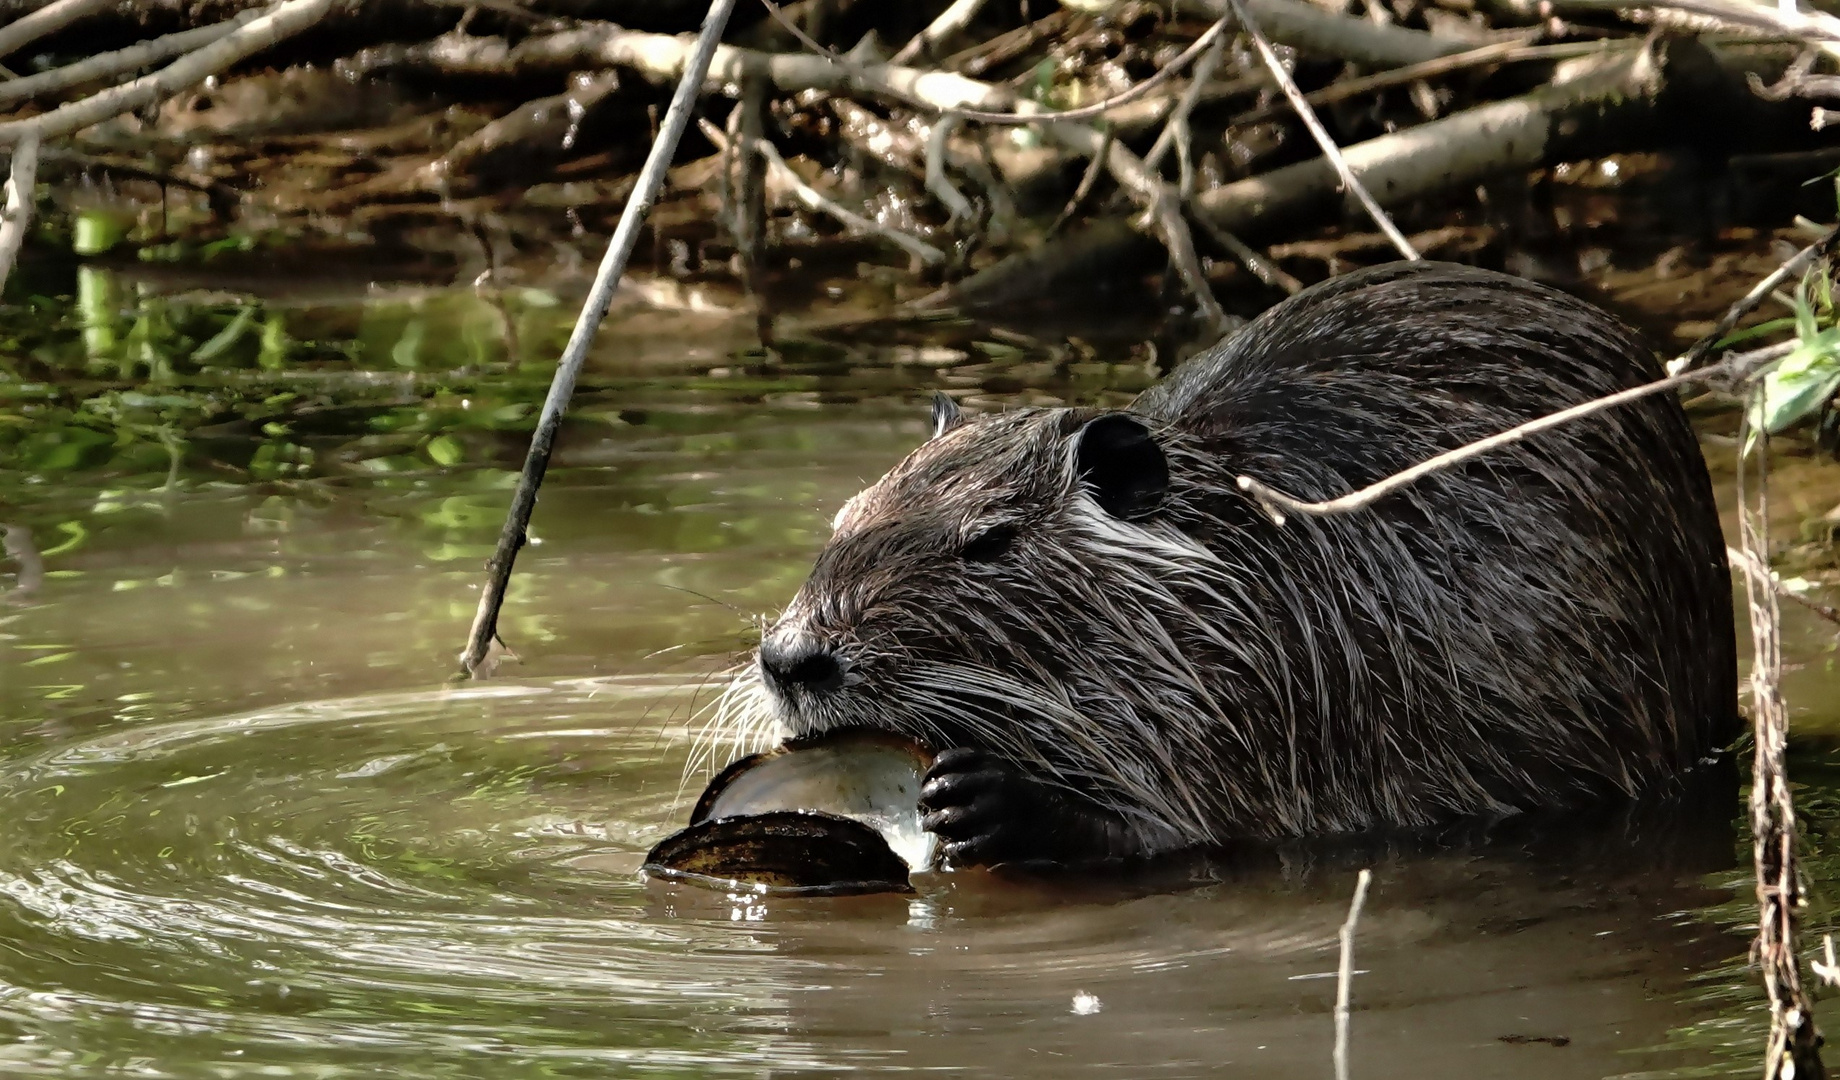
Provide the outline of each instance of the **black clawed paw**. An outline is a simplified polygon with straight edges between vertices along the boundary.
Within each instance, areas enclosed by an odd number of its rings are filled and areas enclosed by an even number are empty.
[[[955,747],[939,753],[926,777],[919,799],[923,827],[940,837],[948,864],[961,867],[992,864],[1015,858],[1026,852],[1034,790],[1034,785],[1003,761],[979,750]]]

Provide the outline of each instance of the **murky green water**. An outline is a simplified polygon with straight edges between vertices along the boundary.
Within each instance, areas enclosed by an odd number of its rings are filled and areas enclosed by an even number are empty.
[[[1015,882],[977,874],[937,875],[914,896],[782,902],[641,881],[638,856],[679,824],[701,780],[683,776],[689,738],[713,674],[745,647],[753,620],[790,596],[838,503],[923,436],[923,390],[957,386],[980,403],[1122,397],[1145,382],[1144,355],[1119,345],[1042,351],[973,334],[896,345],[875,336],[797,346],[773,369],[735,354],[752,323],[652,311],[619,317],[582,392],[513,586],[504,633],[521,658],[501,681],[447,686],[545,369],[571,305],[529,294],[495,306],[452,293],[252,306],[237,296],[169,301],[126,280],[95,277],[9,326],[0,395],[0,522],[29,530],[44,576],[5,563],[0,622],[0,1075],[290,1077],[791,1076],[822,1072],[923,1070],[982,1076],[1330,1076],[1336,931],[1361,857],[1131,883]],[[1762,999],[1742,966],[1747,889],[1736,801],[1705,816],[1437,855],[1382,855],[1358,942],[1351,1074],[1360,1078],[1676,1076],[1753,1073]],[[1818,629],[1792,612],[1802,782],[1818,891],[1839,879],[1840,775],[1820,736],[1840,730],[1840,693]]]

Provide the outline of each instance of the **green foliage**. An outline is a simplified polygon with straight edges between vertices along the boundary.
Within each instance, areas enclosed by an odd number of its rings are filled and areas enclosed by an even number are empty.
[[[560,342],[571,316],[551,294],[524,288],[496,298],[458,290],[378,300],[356,308],[305,309],[236,298],[193,299],[160,295],[104,269],[80,267],[72,296],[34,296],[0,308],[0,503],[26,498],[26,486],[85,475],[107,476],[160,489],[187,480],[186,467],[204,458],[218,478],[238,472],[265,481],[299,481],[347,470],[388,474],[481,465],[461,430],[527,432],[544,387],[543,370],[520,371],[524,356]],[[411,373],[415,383],[377,377],[393,370]]]
[[[1822,268],[1804,277],[1795,294],[1792,321],[1798,343],[1792,352],[1758,379],[1758,392],[1753,398],[1748,417],[1752,430],[1774,434],[1820,415],[1831,407],[1840,385],[1840,322],[1836,318],[1833,281],[1830,272]],[[1753,336],[1783,327],[1785,320],[1775,320],[1747,332],[1744,336]]]

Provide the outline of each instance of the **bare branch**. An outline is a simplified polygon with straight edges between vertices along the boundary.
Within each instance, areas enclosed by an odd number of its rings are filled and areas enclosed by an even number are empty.
[[[1497,174],[1537,167],[1563,147],[1566,153],[1600,145],[1566,135],[1589,120],[1593,139],[1651,119],[1661,83],[1659,68],[1645,51],[1607,53],[1563,64],[1551,84],[1526,95],[1488,103],[1343,148],[1343,158],[1368,187],[1393,205],[1435,194]],[[1325,213],[1345,198],[1338,195],[1338,175],[1328,160],[1316,157],[1202,192],[1193,200],[1196,210],[1232,232],[1270,231],[1303,215]]]
[[[834,218],[856,232],[883,237],[921,261],[930,265],[941,265],[947,260],[944,253],[922,241],[857,214],[838,204],[807,184],[785,161],[774,146],[765,139],[742,147],[756,153],[766,162],[771,173],[809,207]],[[726,149],[728,145],[727,135],[706,119],[699,119],[699,129],[719,149]]]
[[[1241,0],[1226,0],[1240,21],[1243,29],[1253,40],[1265,64],[1340,177],[1343,188],[1356,196],[1373,220],[1406,259],[1417,260],[1422,258],[1356,176],[1341,152],[1277,57],[1269,42],[1246,11]]]
[[[957,0],[893,55],[892,62],[906,63],[921,55],[923,50],[929,51],[936,44],[961,30],[972,21],[987,0]]]
[[[5,218],[0,224],[0,291],[4,288],[28,229],[33,209],[36,171],[39,154],[39,139],[35,133],[29,133],[14,146],[9,176],[6,183]]]
[[[1634,50],[1637,46],[1616,42],[1575,42],[1552,45],[1528,45],[1517,41],[1501,42],[1421,63],[1341,80],[1304,95],[1304,100],[1314,106],[1332,104],[1377,90],[1438,77],[1473,67],[1512,63],[1576,58],[1618,49]],[[1233,126],[1242,126],[1274,120],[1289,111],[1286,105],[1274,103],[1234,118]]]
[[[0,29],[0,57],[8,56],[27,45],[50,35],[83,18],[111,7],[116,0],[57,0]]]
[[[1356,886],[1347,917],[1338,933],[1340,949],[1337,991],[1335,1007],[1335,1037],[1333,1059],[1337,1080],[1348,1080],[1348,1065],[1349,1017],[1353,971],[1353,943],[1355,931],[1372,878],[1371,870],[1364,868],[1358,874]]]
[[[1116,137],[1113,129],[1109,125],[1102,130],[1103,141],[1098,152],[1093,155],[1068,201],[1044,233],[1044,237],[1052,237],[1070,220],[1089,196],[1104,168],[1106,159],[1109,155],[1110,141]]]
[[[1281,289],[1288,294],[1294,295],[1304,288],[1303,283],[1288,273],[1233,234],[1217,225],[1203,215],[1195,215],[1196,222],[1216,243],[1239,259],[1246,268],[1267,285]]]
[[[951,182],[945,172],[948,142],[959,124],[959,116],[955,113],[946,113],[933,122],[927,139],[925,159],[925,182],[927,189],[949,208],[953,220],[973,218],[975,213],[969,201]]]
[[[1196,66],[1191,81],[1165,123],[1165,127],[1144,159],[1145,168],[1154,174],[1158,172],[1164,156],[1179,139],[1186,141],[1188,137],[1187,120],[1224,56],[1224,49],[1227,39],[1222,34]]]
[[[1466,52],[1484,42],[1476,39],[1428,33],[1392,24],[1382,24],[1333,12],[1328,7],[1297,0],[1242,0],[1242,4],[1273,41],[1311,53],[1376,68],[1393,68],[1427,61],[1443,55]],[[1182,0],[1180,7],[1217,16],[1231,14],[1231,0]]]
[[[1125,146],[1090,127],[1069,123],[1056,123],[1047,126],[1047,133],[1070,149],[1088,156],[1103,155],[1106,167],[1113,177],[1145,210],[1148,221],[1153,223],[1179,274],[1194,297],[1204,319],[1217,332],[1226,325],[1225,313],[1213,295],[1194,249],[1192,236],[1181,212],[1181,202],[1169,185],[1149,171],[1141,160]]]
[[[1565,423],[1667,390],[1755,367],[1784,357],[1795,347],[1792,341],[1729,357],[1718,364],[1678,373],[1543,416],[1491,436],[1438,455],[1346,495],[1330,500],[1307,502],[1286,494],[1248,476],[1237,477],[1238,486],[1257,500],[1276,524],[1284,524],[1286,512],[1324,517],[1361,509],[1396,491],[1441,470]]]
[[[31,99],[42,94],[53,93],[162,62],[218,40],[259,16],[259,11],[251,10],[216,24],[166,35],[122,49],[90,56],[78,62],[38,74],[0,83],[0,106]]]
[[[1840,18],[1818,11],[1801,11],[1791,0],[1787,5],[1752,3],[1741,0],[1551,0],[1553,7],[1560,12],[1619,11],[1654,9],[1681,11],[1712,18],[1722,23],[1753,28],[1794,38],[1829,43],[1840,43]],[[1831,56],[1835,50],[1826,48]]]
[[[45,138],[67,135],[117,115],[151,105],[223,71],[239,61],[301,31],[325,17],[335,5],[335,0],[289,0],[214,42],[184,56],[162,70],[32,118],[0,123],[0,146],[17,142],[29,132]]]

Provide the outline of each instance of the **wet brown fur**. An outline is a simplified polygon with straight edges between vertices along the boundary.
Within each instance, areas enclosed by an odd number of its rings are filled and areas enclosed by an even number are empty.
[[[1337,279],[1291,298],[1141,396],[1128,411],[1154,439],[1168,478],[1155,492],[1154,463],[1081,448],[1095,409],[1020,409],[951,425],[846,505],[807,582],[768,635],[822,643],[845,663],[840,684],[822,692],[770,685],[749,668],[728,695],[724,724],[799,735],[851,724],[890,728],[942,745],[978,747],[1125,824],[1140,850],[1428,824],[1457,816],[1567,806],[1665,788],[1736,734],[1736,664],[1729,575],[1704,460],[1676,400],[1659,395],[1551,431],[1425,479],[1363,512],[1273,524],[1234,484],[1243,473],[1307,500],[1340,495],[1453,447],[1661,374],[1652,353],[1630,329],[1583,301],[1503,275],[1443,264],[1398,264]]]

